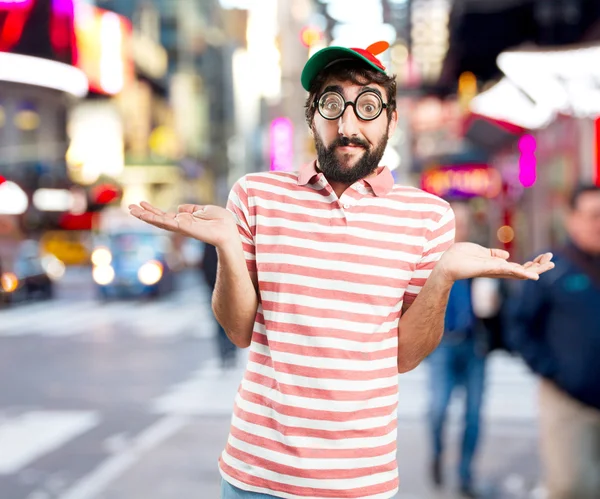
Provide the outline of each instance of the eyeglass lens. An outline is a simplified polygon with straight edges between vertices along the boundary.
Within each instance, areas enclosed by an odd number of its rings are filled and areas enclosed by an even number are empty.
[[[354,103],[355,112],[360,119],[367,120],[371,120],[377,118],[381,112],[383,105],[380,97],[374,92],[365,92],[360,94]],[[319,102],[319,111],[324,118],[329,119],[335,119],[340,117],[343,113],[346,107],[346,103],[343,96],[337,92],[327,92],[320,97]]]

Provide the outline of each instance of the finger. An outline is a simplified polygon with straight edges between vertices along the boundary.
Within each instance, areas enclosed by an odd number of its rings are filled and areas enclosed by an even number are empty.
[[[175,218],[171,218],[166,216],[157,215],[147,211],[143,211],[138,218],[150,224],[167,230],[176,231],[178,228],[178,224]]]
[[[552,261],[553,255],[552,253],[545,253],[545,254],[541,256],[540,261],[541,264],[546,264]]]
[[[179,213],[175,218],[175,220],[178,225],[180,231],[185,234],[191,234],[192,225],[198,227],[196,219],[192,214],[188,213]]]
[[[165,212],[145,202],[142,202],[141,205],[144,209],[154,214],[159,216],[163,216],[171,218],[175,218],[175,213],[173,213]]]
[[[521,268],[516,268],[513,272],[515,277],[521,279],[539,280],[539,274],[538,272],[520,267]]]
[[[203,208],[203,206],[201,205],[189,204],[183,204],[178,207],[178,213],[187,213],[191,214]]]
[[[149,203],[144,201],[142,201],[141,203],[140,201],[140,206],[145,210],[157,215],[165,215],[165,212],[155,207]]]
[[[523,267],[527,269],[528,268],[533,266],[535,262],[529,261],[524,264],[523,263]]]
[[[554,268],[555,266],[556,265],[552,262],[548,262],[548,263],[541,265],[535,269],[533,270],[539,274],[545,273],[546,272]]]
[[[491,256],[493,257],[500,258],[504,260],[508,259],[510,255],[507,251],[499,249],[492,248],[491,250],[490,248]]]
[[[134,205],[130,205],[129,210],[130,210],[130,214],[137,218],[140,218],[140,215],[146,211],[144,210],[138,206]]]
[[[504,276],[513,278],[524,279],[531,279],[535,280],[539,279],[538,273],[531,268],[526,268],[516,263],[512,263],[506,262],[506,264],[500,271]]]
[[[534,264],[530,269],[531,270],[540,273],[542,273],[552,269],[556,266],[555,265],[554,263],[550,261],[550,262]]]

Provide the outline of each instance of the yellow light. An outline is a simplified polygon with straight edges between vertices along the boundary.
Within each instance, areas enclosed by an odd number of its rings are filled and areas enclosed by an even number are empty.
[[[40,117],[38,113],[32,110],[23,110],[18,112],[14,118],[14,122],[16,127],[22,130],[26,131],[30,131],[34,130],[38,128],[40,124]]]
[[[114,270],[111,266],[107,265],[99,266],[94,267],[93,272],[93,278],[96,283],[100,285],[108,285],[114,280],[115,274]]]
[[[1,105],[0,108],[0,128],[4,126],[5,125],[6,117],[4,109]]]
[[[323,34],[318,28],[312,27],[304,27],[301,32],[301,40],[304,46],[310,47],[319,42],[323,38]]]
[[[47,255],[42,258],[41,263],[44,270],[48,276],[51,280],[56,281],[60,280],[64,275],[66,270],[65,265],[61,260],[57,258],[53,255]]]
[[[409,53],[407,47],[402,44],[397,44],[392,47],[391,52],[391,57],[394,64],[401,65],[407,63],[409,57]]]
[[[145,285],[151,285],[155,284],[162,278],[163,272],[163,267],[161,263],[157,261],[152,260],[142,265],[138,271],[138,278],[141,283]]]
[[[112,254],[108,249],[103,247],[99,247],[92,252],[91,259],[92,263],[96,266],[108,266],[112,261]]]
[[[459,78],[458,85],[458,90],[460,94],[477,95],[477,79],[475,75],[470,71],[466,71],[461,74]]]
[[[1,275],[0,279],[0,283],[4,291],[8,293],[12,293],[17,289],[19,281],[15,274],[11,272],[6,272]]]
[[[497,237],[499,241],[505,244],[509,243],[514,240],[515,234],[513,228],[509,226],[503,226],[498,229],[497,233]]]

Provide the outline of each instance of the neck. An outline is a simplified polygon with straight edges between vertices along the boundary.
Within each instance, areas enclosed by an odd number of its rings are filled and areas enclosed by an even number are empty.
[[[350,185],[341,182],[329,181],[329,183],[335,193],[339,199],[345,191]]]
[[[345,191],[345,190],[349,188],[351,184],[343,183],[345,182],[332,181],[329,179],[327,179],[334,192],[335,192],[338,198],[339,199]],[[382,167],[378,166],[374,171],[365,178],[369,178],[377,176],[382,168]],[[315,170],[320,171],[318,159],[315,164]]]

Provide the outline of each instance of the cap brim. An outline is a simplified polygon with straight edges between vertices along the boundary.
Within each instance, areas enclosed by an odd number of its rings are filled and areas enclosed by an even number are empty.
[[[319,73],[330,64],[336,61],[344,59],[353,59],[363,61],[378,72],[384,73],[386,72],[374,64],[366,58],[353,50],[343,47],[328,47],[319,51],[309,59],[303,69],[301,76],[301,84],[306,91],[310,91],[310,87],[312,82],[317,75]]]

